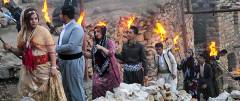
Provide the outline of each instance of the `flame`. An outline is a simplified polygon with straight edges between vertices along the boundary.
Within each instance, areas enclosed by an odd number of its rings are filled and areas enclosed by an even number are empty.
[[[100,21],[95,25],[98,26],[103,27],[107,26],[107,22],[101,21]]]
[[[210,56],[217,56],[218,52],[217,50],[216,43],[212,41],[212,43],[211,41],[209,46],[210,52]]]
[[[175,46],[174,50],[176,51],[180,50],[180,49],[177,44],[178,44],[179,37],[178,33],[174,38],[173,41]]]
[[[130,17],[127,22],[127,27],[129,30],[131,26],[135,19],[135,16],[130,16]]]
[[[155,26],[154,31],[155,33],[160,34],[161,41],[165,41],[167,39],[166,36],[166,32],[164,28],[161,24],[162,23],[157,22]]]
[[[127,30],[130,29],[131,25],[132,26],[135,19],[135,16],[133,15],[129,16],[122,17],[120,18],[119,23],[121,27],[122,28],[126,30],[127,28]]]
[[[77,23],[81,25],[84,17],[85,16],[85,12],[81,12],[79,17],[77,21]]]
[[[10,0],[3,0],[4,5],[5,4],[10,2]]]
[[[180,35],[176,35],[173,40],[174,41],[174,45],[178,44],[179,36]]]
[[[51,22],[49,17],[48,14],[47,0],[44,0],[43,9],[42,10],[44,17],[45,21],[49,23]]]

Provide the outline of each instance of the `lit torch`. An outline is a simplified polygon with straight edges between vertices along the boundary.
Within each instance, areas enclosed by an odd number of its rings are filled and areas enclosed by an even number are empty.
[[[44,18],[47,23],[51,23],[48,13],[47,0],[44,0],[43,9],[42,10],[44,17]]]
[[[211,41],[209,46],[210,52],[210,56],[217,56],[218,52],[217,50],[216,43],[212,41],[212,43]]]
[[[167,37],[166,39],[166,32],[164,28],[161,24],[162,23],[157,22],[155,26],[154,31],[156,34],[159,34],[162,42],[165,41],[166,41]]]
[[[42,11],[44,16],[44,18],[48,27],[49,27],[51,33],[53,34],[53,33],[57,34],[56,29],[55,31],[55,27],[51,24],[50,16],[49,18],[48,11],[47,0],[44,0]]]
[[[81,25],[83,21],[84,15],[85,17],[85,12],[81,12],[79,17],[77,21],[77,23]]]

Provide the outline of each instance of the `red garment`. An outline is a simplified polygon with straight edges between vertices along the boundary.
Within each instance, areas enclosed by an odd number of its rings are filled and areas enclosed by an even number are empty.
[[[32,53],[32,49],[30,46],[28,49],[27,47],[23,53],[23,64],[25,65],[27,70],[31,71],[35,70],[37,65],[44,64],[49,61],[49,59],[47,54],[38,56],[34,56]]]
[[[32,71],[36,69],[36,65],[35,60],[36,62],[36,58],[37,57],[33,56],[32,49],[31,47],[27,47],[27,49],[26,47],[23,53],[23,61],[22,61],[28,71]]]

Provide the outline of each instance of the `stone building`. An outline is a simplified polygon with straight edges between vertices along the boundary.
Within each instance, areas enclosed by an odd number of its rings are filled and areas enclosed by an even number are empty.
[[[125,40],[123,36],[126,34],[118,24],[122,22],[121,17],[126,17],[131,15],[135,15],[136,17],[135,21],[134,21],[133,25],[137,26],[140,30],[141,35],[137,36],[138,41],[139,41],[145,45],[150,68],[153,69],[153,55],[155,51],[154,46],[156,42],[161,42],[160,37],[161,36],[153,32],[156,22],[160,22],[163,26],[166,31],[167,40],[163,42],[165,48],[169,48],[173,46],[173,52],[176,58],[178,63],[185,57],[185,50],[189,48],[194,48],[193,28],[192,25],[193,20],[192,15],[186,15],[182,12],[182,8],[181,1],[177,0],[155,0],[151,1],[145,0],[140,1],[126,0],[125,1],[117,0],[113,2],[106,2],[108,0],[98,1],[99,3],[105,1],[105,6],[97,5],[92,9],[87,2],[86,7],[87,16],[86,20],[87,24],[94,24],[101,20],[105,19],[108,23],[107,27],[110,35],[114,40],[117,45],[118,52],[120,52],[124,41]],[[173,38],[177,35],[179,35],[179,39],[176,45],[173,44]],[[154,77],[155,72],[150,70],[149,75],[150,77]],[[86,31],[88,35],[92,34],[92,31]],[[91,40],[88,40],[89,47],[92,43]],[[174,51],[176,47],[180,48],[178,51]],[[87,67],[92,68],[90,63]],[[87,30],[92,29],[87,27]],[[89,51],[92,48],[88,47]]]
[[[240,35],[239,28],[239,18],[240,13],[238,12],[219,12],[217,13],[204,13],[194,14],[193,17],[193,21],[195,45],[198,49],[202,49],[198,47],[201,47],[206,48],[210,41],[214,41],[216,42],[219,49],[219,50],[223,49],[227,49],[229,51],[228,52],[227,56],[223,57],[222,60],[223,64],[229,68],[230,72],[231,70],[239,65],[239,61],[240,57],[239,48],[237,48],[239,41],[239,33]],[[239,4],[239,0],[191,0],[192,11],[194,12],[206,10],[208,11],[215,10],[223,10],[240,8]]]

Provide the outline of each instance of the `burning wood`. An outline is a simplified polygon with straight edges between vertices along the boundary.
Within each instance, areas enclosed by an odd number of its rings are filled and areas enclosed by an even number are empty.
[[[213,56],[217,56],[218,52],[217,49],[216,44],[214,41],[210,42],[209,48],[210,52],[210,54],[208,55]]]
[[[47,23],[51,23],[48,13],[47,0],[44,0],[42,12],[43,12],[44,18]]]
[[[166,41],[167,37],[166,36],[166,31],[162,25],[161,23],[157,22],[155,26],[154,31],[156,34],[159,34],[162,42]]]

